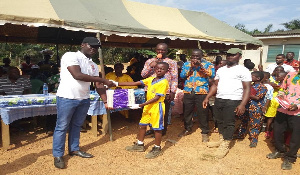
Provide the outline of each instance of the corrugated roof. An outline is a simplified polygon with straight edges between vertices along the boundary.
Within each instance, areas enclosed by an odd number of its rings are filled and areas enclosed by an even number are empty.
[[[271,32],[260,34],[256,34],[252,36],[256,37],[260,37],[273,36],[278,36],[293,35],[300,35],[300,29],[294,29],[296,30],[282,31]]]

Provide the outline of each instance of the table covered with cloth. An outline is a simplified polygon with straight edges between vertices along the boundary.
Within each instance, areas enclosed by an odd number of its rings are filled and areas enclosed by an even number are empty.
[[[0,96],[0,113],[2,121],[7,125],[17,120],[30,117],[37,116],[49,115],[57,113],[56,108],[56,97],[53,93],[46,96],[42,94],[31,94],[27,95],[22,95]],[[102,115],[106,113],[105,105],[100,97],[97,92],[91,91],[90,96],[91,102],[90,100],[90,105],[87,115]],[[145,102],[145,93],[143,89],[134,89],[135,102],[138,104]],[[122,110],[129,109],[123,106],[110,111],[113,112]],[[124,93],[122,89],[118,90],[114,90],[118,93]],[[117,99],[114,103],[118,103]]]
[[[51,115],[57,113],[56,104],[56,96],[52,94],[46,96],[42,94],[29,94],[31,95],[8,96],[4,96],[0,97],[0,113],[2,121],[7,125],[17,120],[30,117],[37,116]],[[88,115],[101,115],[106,114],[106,110],[104,104],[98,94],[90,94],[91,102],[90,109],[89,107]]]
[[[0,96],[0,112],[1,118],[2,144],[5,150],[9,149],[10,139],[9,128],[9,124],[17,120],[30,117],[37,116],[56,114],[57,113],[56,106],[56,95],[52,94],[47,95],[39,94],[30,94],[28,95]],[[97,115],[101,115],[105,116],[106,120],[110,122],[110,116],[108,112],[107,116],[105,106],[103,102],[98,93],[91,91],[90,96],[90,106],[87,114],[92,116],[92,131],[95,136],[97,136]],[[115,90],[113,100],[115,109],[110,111],[113,112],[128,109],[128,106],[120,106],[119,103],[124,103],[125,98],[122,97],[122,102],[118,99],[115,99],[115,96],[121,95],[121,96],[127,93],[126,90],[121,89],[119,90]],[[136,89],[133,91],[135,103],[139,104],[145,102],[145,93],[143,89]],[[104,126],[110,130],[111,130],[111,124],[103,121]],[[110,140],[112,140],[112,134],[110,131]],[[106,133],[106,129],[104,129],[104,133]]]

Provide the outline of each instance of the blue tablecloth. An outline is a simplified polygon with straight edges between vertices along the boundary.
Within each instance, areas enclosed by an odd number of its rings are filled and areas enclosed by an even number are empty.
[[[5,124],[9,124],[17,120],[30,117],[37,116],[56,114],[57,113],[56,106],[56,96],[50,93],[48,97],[41,94],[29,94],[31,95],[7,96],[0,96],[0,112],[1,118]],[[98,94],[94,92],[91,92],[90,97],[91,101],[90,103],[90,107],[87,114],[90,115],[101,115],[106,114],[105,106]],[[135,89],[134,92],[137,105],[145,101],[145,93],[143,89]],[[111,112],[119,111],[125,108],[113,110]]]
[[[31,95],[11,96],[2,96],[0,99],[0,112],[1,118],[5,124],[9,124],[17,120],[30,117],[57,114],[56,103],[56,96],[51,94],[49,96],[45,96],[41,94],[29,94]],[[105,106],[98,94],[90,94],[91,103],[88,111],[88,115],[101,115],[106,114]]]
[[[50,96],[45,96],[41,94],[30,94],[30,95],[8,96],[1,96],[0,99],[0,110],[1,118],[5,124],[9,124],[17,120],[34,116],[47,115],[56,114],[56,96],[51,94],[48,95]]]

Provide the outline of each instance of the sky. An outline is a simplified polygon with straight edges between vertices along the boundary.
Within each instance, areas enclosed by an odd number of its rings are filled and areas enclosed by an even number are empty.
[[[300,0],[237,0],[130,0],[132,1],[141,2],[151,4],[164,6],[177,8],[187,10],[191,10],[195,11],[204,12],[234,27],[237,23],[244,24],[246,29],[251,30],[257,29],[263,31],[269,24],[273,24],[271,31],[274,31],[278,29],[285,29],[282,23],[288,22],[295,19],[300,19]]]

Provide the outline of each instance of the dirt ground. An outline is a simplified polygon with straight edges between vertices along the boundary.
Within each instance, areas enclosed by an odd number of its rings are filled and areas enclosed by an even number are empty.
[[[10,150],[6,151],[0,148],[0,174],[81,174],[85,173],[92,174],[112,174],[176,174],[180,175],[185,174],[205,174],[216,175],[225,174],[273,174],[300,174],[300,160],[293,164],[293,169],[289,171],[285,171],[281,170],[282,159],[268,160],[265,156],[275,149],[269,141],[264,138],[264,133],[259,136],[259,142],[257,148],[249,148],[249,140],[235,141],[232,143],[232,147],[228,155],[222,159],[216,159],[204,155],[217,149],[212,148],[208,148],[201,141],[201,132],[196,122],[193,128],[195,132],[183,138],[176,137],[183,129],[183,125],[182,118],[172,118],[172,125],[170,125],[167,135],[163,137],[162,148],[163,146],[163,155],[154,159],[150,160],[144,158],[145,154],[150,151],[154,143],[152,137],[145,137],[146,153],[135,153],[125,151],[125,147],[132,144],[136,139],[136,135],[138,127],[139,114],[136,112],[132,112],[133,122],[128,122],[123,117],[116,115],[112,116],[113,137],[114,141],[111,142],[108,135],[101,135],[94,137],[89,129],[87,133],[81,133],[81,149],[93,154],[95,157],[91,159],[85,159],[77,157],[71,157],[66,154],[67,149],[64,157],[66,164],[66,169],[58,169],[54,167],[52,153],[52,136],[47,135],[43,129],[39,127],[31,127],[27,128],[23,131],[11,130],[11,145]],[[218,137],[218,134],[212,133],[210,139],[215,141]]]

